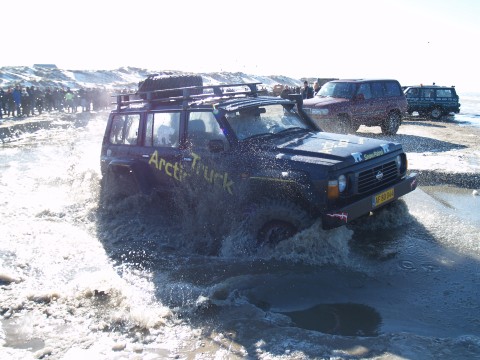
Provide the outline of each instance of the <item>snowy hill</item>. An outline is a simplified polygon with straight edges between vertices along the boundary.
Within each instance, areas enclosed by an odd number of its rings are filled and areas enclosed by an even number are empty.
[[[178,75],[187,73],[179,71],[156,71],[131,67],[125,67],[114,70],[68,70],[60,69],[50,65],[48,66],[36,65],[31,67],[25,66],[18,66],[4,67],[0,68],[0,87],[4,89],[20,84],[22,86],[34,86],[42,88],[49,87],[69,87],[73,89],[99,87],[118,89],[122,88],[135,89],[139,81],[143,80],[150,74],[167,74]],[[283,76],[262,76],[239,73],[218,72],[214,73],[198,73],[202,76],[205,85],[245,82],[262,82],[268,90],[276,84],[282,84],[292,86],[302,86],[303,82],[301,79],[296,79]]]

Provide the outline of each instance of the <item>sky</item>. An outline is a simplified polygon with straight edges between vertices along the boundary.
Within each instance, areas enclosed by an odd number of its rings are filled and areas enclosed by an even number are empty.
[[[55,0],[23,0],[22,2],[4,1],[0,7],[3,29],[0,66],[31,66],[35,64],[56,64],[59,68],[71,70],[110,70],[125,66],[144,68],[154,71],[173,70],[192,72],[241,72],[257,75],[283,75],[295,78],[309,77],[330,78],[396,78],[403,85],[420,84],[455,85],[459,91],[480,91],[480,77],[477,44],[480,37],[480,0],[474,0],[309,0],[280,2],[273,0],[209,0],[133,1],[71,0],[67,2]]]

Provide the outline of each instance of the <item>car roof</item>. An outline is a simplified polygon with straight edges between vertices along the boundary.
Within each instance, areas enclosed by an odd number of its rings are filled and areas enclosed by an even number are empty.
[[[421,85],[417,85],[405,86],[406,89],[411,88],[455,88],[455,86],[454,85],[450,86],[432,85],[425,85],[419,84]]]
[[[399,81],[394,79],[388,78],[367,78],[363,79],[341,79],[329,81],[333,83],[342,82],[361,83],[365,82],[384,81],[393,81],[397,82]]]

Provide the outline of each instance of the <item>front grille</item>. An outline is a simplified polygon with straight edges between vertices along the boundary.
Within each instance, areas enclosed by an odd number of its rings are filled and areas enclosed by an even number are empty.
[[[370,193],[375,191],[391,183],[394,183],[398,175],[397,167],[395,161],[389,162],[364,171],[358,174],[358,194]]]

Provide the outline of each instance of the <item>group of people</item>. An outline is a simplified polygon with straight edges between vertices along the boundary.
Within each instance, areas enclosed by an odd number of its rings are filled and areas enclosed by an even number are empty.
[[[304,86],[302,90],[302,95],[303,99],[307,99],[312,98],[317,95],[318,91],[320,90],[320,86],[318,81],[315,81],[312,88],[309,84],[308,81],[304,81]]]
[[[32,85],[32,86],[23,87],[18,84],[14,87],[10,87],[5,91],[0,87],[0,120],[4,117],[25,117],[40,114],[44,111],[50,112],[55,111],[69,112],[73,113],[78,112],[80,107],[83,112],[88,111],[109,110],[111,101],[111,93],[104,89],[92,88],[73,90],[68,87],[67,88],[57,87],[41,89]],[[290,93],[302,94],[303,99],[308,99],[314,97],[320,89],[319,83],[315,81],[312,88],[307,81],[304,81],[304,88],[285,86],[281,94],[282,97],[286,97]]]
[[[315,81],[312,88],[309,84],[308,81],[304,81],[304,85],[302,88],[298,87],[290,87],[287,85],[285,85],[280,96],[287,99],[287,95],[293,93],[298,94],[302,94],[302,99],[307,99],[312,98],[317,95],[318,91],[320,90],[320,86],[318,81]]]
[[[57,87],[41,89],[32,85],[32,86],[23,87],[18,84],[14,87],[10,87],[5,91],[0,87],[0,119],[4,117],[25,117],[40,114],[44,111],[50,112],[55,111],[69,112],[73,113],[78,112],[80,107],[83,112],[88,111],[109,110],[111,101],[111,95],[106,89],[93,88],[74,90],[68,88]]]

